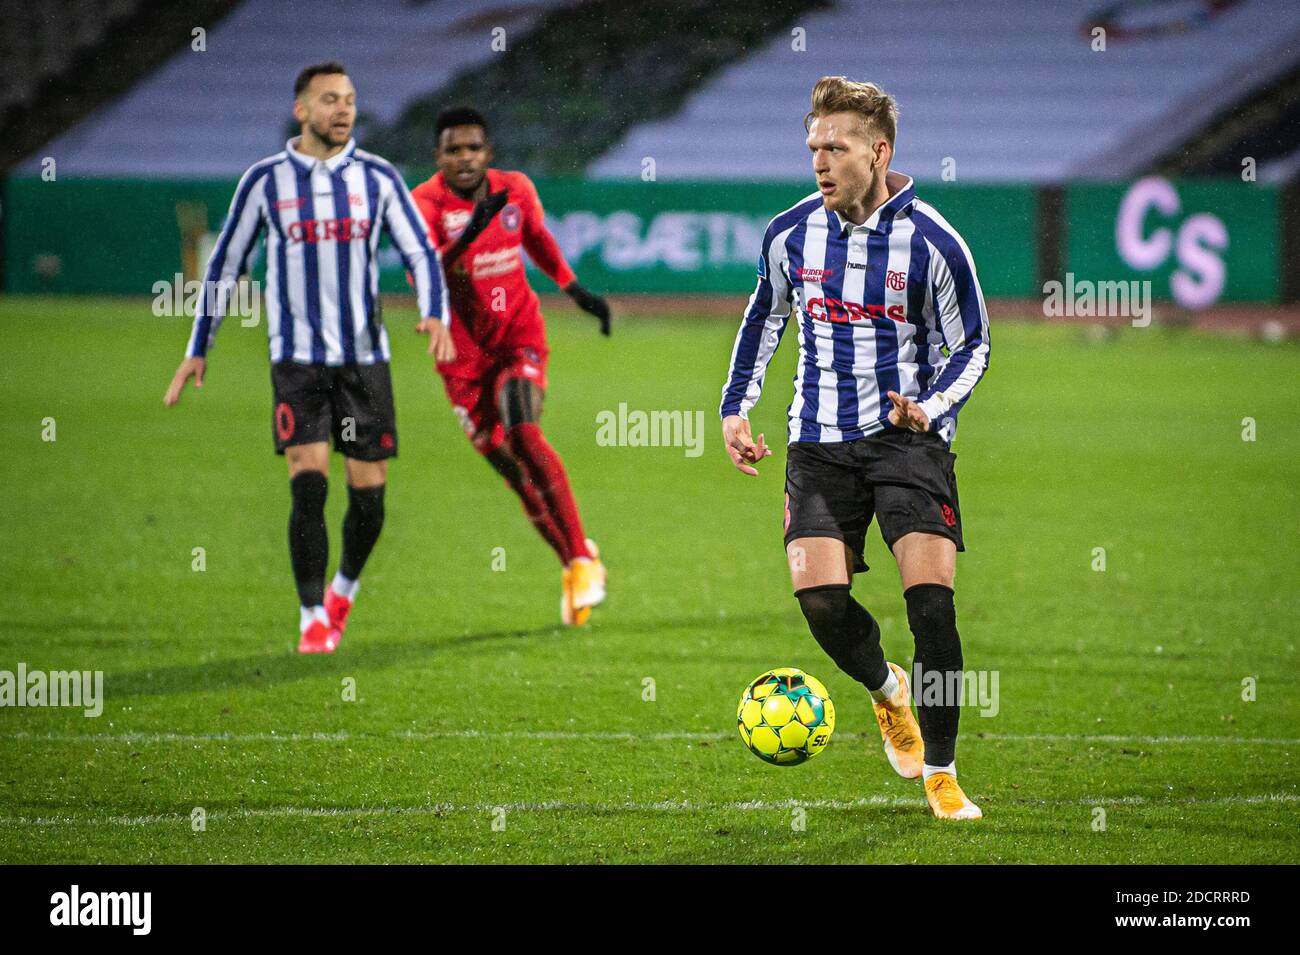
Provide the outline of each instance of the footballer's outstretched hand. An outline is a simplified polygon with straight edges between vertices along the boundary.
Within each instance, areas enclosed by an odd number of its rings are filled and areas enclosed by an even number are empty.
[[[206,367],[206,359],[202,357],[188,357],[183,360],[175,374],[164,397],[165,406],[173,406],[179,401],[185,384],[190,378],[194,378],[194,388],[202,388]]]
[[[606,300],[602,297],[587,290],[575,280],[563,289],[580,309],[594,316],[599,320],[601,334],[608,337],[611,333],[611,310]]]
[[[749,421],[737,415],[732,415],[723,418],[723,436],[727,451],[735,467],[743,473],[752,476],[757,476],[758,471],[752,466],[774,452],[765,444],[764,435],[760,434],[756,442],[753,440]]]
[[[916,432],[928,432],[930,424],[930,419],[924,410],[912,399],[905,397],[894,391],[888,391],[887,396],[891,401],[894,407],[888,412],[888,419],[891,424]]]
[[[435,362],[440,364],[454,361],[456,357],[456,351],[450,328],[442,323],[441,319],[431,318],[425,318],[416,326],[417,333],[427,333],[429,337],[428,353],[435,356]]]

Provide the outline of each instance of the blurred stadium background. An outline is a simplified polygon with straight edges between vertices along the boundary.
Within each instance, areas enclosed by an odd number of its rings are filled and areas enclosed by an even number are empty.
[[[35,5],[8,4],[3,52],[4,288],[11,292],[149,294],[154,282],[180,272],[194,278],[225,212],[234,181],[250,163],[281,148],[291,131],[288,88],[299,66],[329,57],[346,62],[360,94],[359,143],[398,163],[412,182],[430,173],[433,117],[447,104],[471,102],[493,121],[499,166],[524,170],[537,179],[552,225],[572,263],[591,285],[616,294],[725,295],[729,314],[750,282],[754,253],[766,218],[811,190],[799,126],[812,82],[827,71],[872,78],[899,97],[903,119],[894,167],[911,174],[976,248],[987,296],[1022,300],[1015,314],[1035,315],[1047,279],[1151,280],[1165,320],[1259,328],[1273,335],[1300,330],[1289,310],[1300,294],[1300,12],[1292,0],[1125,0],[956,3],[949,0],[814,0],[756,5],[736,0],[667,0],[650,15],[615,0],[485,2],[135,2]],[[383,288],[405,291],[396,256],[389,255]]]

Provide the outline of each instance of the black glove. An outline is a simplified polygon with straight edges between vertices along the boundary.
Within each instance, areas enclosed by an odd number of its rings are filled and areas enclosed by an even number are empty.
[[[507,191],[503,190],[498,192],[490,194],[475,204],[469,222],[458,241],[465,245],[470,244],[490,223],[506,204],[507,198]]]
[[[599,320],[601,334],[608,337],[611,333],[611,313],[610,308],[606,300],[584,288],[576,280],[563,289],[579,308],[594,316]]]

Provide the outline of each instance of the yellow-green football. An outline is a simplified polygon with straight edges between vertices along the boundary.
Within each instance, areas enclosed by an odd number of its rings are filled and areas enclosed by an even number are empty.
[[[742,695],[737,713],[740,737],[747,748],[764,761],[777,765],[794,765],[805,761],[823,750],[829,741],[835,722],[834,708],[824,685],[817,679],[797,668],[783,667],[767,671],[749,684]]]

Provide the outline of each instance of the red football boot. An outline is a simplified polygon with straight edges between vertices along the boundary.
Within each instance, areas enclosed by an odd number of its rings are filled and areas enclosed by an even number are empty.
[[[342,637],[340,631],[329,623],[315,618],[301,634],[301,638],[297,649],[300,654],[323,653],[333,653]]]
[[[324,601],[324,607],[328,615],[330,624],[341,636],[345,629],[354,601],[341,595],[331,585],[325,590]]]

